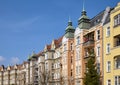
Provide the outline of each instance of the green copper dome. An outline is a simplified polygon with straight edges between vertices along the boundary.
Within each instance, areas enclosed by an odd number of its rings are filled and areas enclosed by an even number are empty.
[[[30,61],[32,57],[29,55],[28,57],[28,61]]]
[[[68,38],[73,38],[74,36],[74,32],[75,30],[73,26],[72,25],[72,21],[69,20],[68,25],[65,31],[65,37]]]
[[[83,10],[81,16],[78,20],[78,27],[81,29],[89,29],[90,27],[90,19],[87,17],[86,12],[87,11]]]

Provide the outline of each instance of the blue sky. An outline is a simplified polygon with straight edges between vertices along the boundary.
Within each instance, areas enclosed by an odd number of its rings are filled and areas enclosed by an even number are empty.
[[[27,60],[29,54],[31,54],[33,50],[34,51],[37,53],[42,50],[43,50],[45,45],[51,43],[52,40],[57,38],[61,36],[65,33],[65,28],[66,28],[69,16],[70,16],[72,21],[73,21],[73,26],[76,27],[77,27],[77,21],[78,19],[81,15],[82,8],[82,4],[83,0],[0,0],[0,65],[3,64],[7,66],[8,65],[12,65],[16,63],[18,64],[23,62]],[[85,3],[85,10],[87,11],[87,15],[91,18],[93,17],[103,10],[108,6],[112,7],[116,6],[119,1],[120,0],[86,0]]]

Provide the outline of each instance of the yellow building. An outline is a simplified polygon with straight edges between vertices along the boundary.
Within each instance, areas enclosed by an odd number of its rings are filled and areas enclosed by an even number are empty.
[[[104,32],[103,34],[104,38],[103,36],[104,42],[103,40],[104,46],[104,60],[103,58],[104,62],[104,85],[120,85],[120,1],[115,8],[111,10],[113,11],[110,12],[110,17],[109,22],[106,23],[103,28],[104,29],[103,32]]]

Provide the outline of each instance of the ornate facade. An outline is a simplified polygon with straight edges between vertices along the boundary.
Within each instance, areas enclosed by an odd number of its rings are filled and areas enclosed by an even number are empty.
[[[51,44],[45,46],[45,48],[39,53],[34,53],[30,56],[29,57],[27,61],[19,65],[4,67],[3,64],[0,68],[0,85],[83,85],[84,73],[87,71],[86,64],[88,60],[91,55],[95,55],[95,59],[96,67],[98,74],[100,74],[100,85],[119,85],[120,83],[120,74],[119,70],[120,66],[120,48],[119,50],[120,42],[120,10],[120,2],[116,7],[112,8],[108,7],[103,11],[101,12],[91,19],[89,19],[85,10],[83,10],[81,15],[79,19],[78,20],[78,25],[75,29],[72,25],[72,24],[71,20],[68,21],[68,25],[66,28],[64,35],[57,39],[53,40],[52,40]]]

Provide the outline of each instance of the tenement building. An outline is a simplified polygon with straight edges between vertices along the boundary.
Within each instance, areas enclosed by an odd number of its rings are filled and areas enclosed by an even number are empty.
[[[100,82],[99,80],[100,85],[120,85],[120,1],[114,8],[106,7],[106,9],[102,11],[92,18],[90,19],[87,14],[86,10],[82,10],[80,18],[78,20],[78,25],[76,28],[72,26],[72,21],[70,20],[69,19],[68,24],[66,27],[64,35],[59,37],[58,39],[54,39],[50,44],[46,45],[45,46],[43,50],[38,53],[32,53],[32,55],[29,55],[28,60],[27,60],[21,64],[12,66],[9,66],[5,67],[4,65],[0,66],[0,85],[84,85],[83,78],[84,80],[85,72],[87,72],[87,68],[86,66],[90,57],[94,55],[95,59],[95,63],[97,71],[97,72],[100,76]]]

